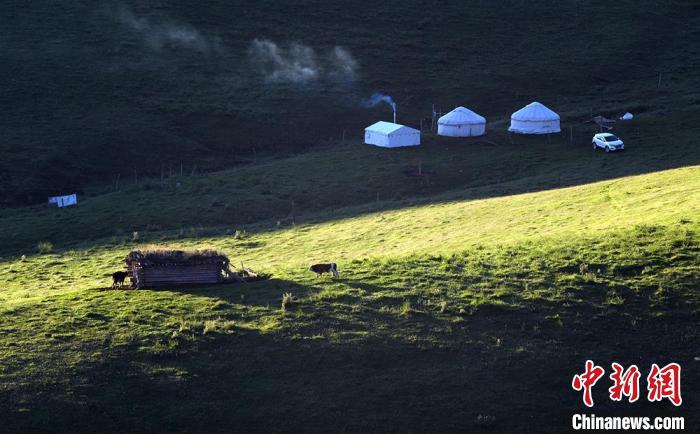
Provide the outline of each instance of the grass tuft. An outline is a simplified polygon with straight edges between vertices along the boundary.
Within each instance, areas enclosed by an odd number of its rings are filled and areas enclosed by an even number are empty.
[[[289,311],[294,304],[295,303],[295,299],[291,292],[287,292],[282,295],[281,306],[281,312],[285,312]]]
[[[219,318],[212,320],[208,320],[204,322],[203,335],[215,333],[223,334],[232,333],[236,328],[236,322],[234,321]]]
[[[47,254],[52,252],[54,248],[53,244],[51,242],[47,241],[40,241],[37,245],[37,251],[41,254]]]
[[[407,316],[411,314],[412,310],[411,301],[407,299],[407,300],[404,301],[399,310],[399,315],[403,316]]]

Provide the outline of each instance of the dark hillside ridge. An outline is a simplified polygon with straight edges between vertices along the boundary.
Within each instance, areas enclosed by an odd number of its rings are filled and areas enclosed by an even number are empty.
[[[232,166],[251,155],[296,151],[341,137],[343,129],[350,138],[359,138],[363,127],[379,119],[391,119],[388,107],[362,108],[360,102],[374,91],[386,92],[398,102],[398,121],[417,127],[434,103],[446,110],[456,105],[467,105],[490,118],[504,117],[535,98],[560,111],[579,110],[586,114],[598,107],[659,109],[647,101],[658,92],[670,92],[670,97],[699,99],[690,71],[698,70],[699,12],[692,2],[622,1],[616,2],[504,1],[497,8],[489,1],[405,2],[391,1],[380,4],[274,1],[216,1],[199,4],[166,0],[149,7],[133,2],[10,2],[0,13],[3,24],[0,34],[3,115],[0,119],[0,200],[4,205],[42,202],[46,195],[111,182],[115,176],[157,176],[163,167],[184,165],[210,171]],[[251,58],[251,44],[256,39],[272,41],[285,51],[295,42],[313,50],[319,69],[318,78],[304,82],[269,81]],[[352,75],[337,76],[330,56],[338,45],[357,63]],[[656,86],[661,71],[661,88]]]

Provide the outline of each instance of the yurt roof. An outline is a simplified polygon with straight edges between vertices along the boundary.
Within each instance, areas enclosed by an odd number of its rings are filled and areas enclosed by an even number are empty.
[[[469,109],[460,106],[439,118],[438,124],[445,125],[454,125],[477,124],[482,124],[486,122],[485,118]]]
[[[558,114],[539,102],[533,102],[512,114],[511,119],[522,121],[547,121],[558,120],[561,118]]]
[[[419,133],[419,131],[415,129],[399,124],[392,123],[390,122],[380,121],[371,125],[364,130],[368,131],[377,132],[383,134],[389,135],[394,134],[410,134]]]

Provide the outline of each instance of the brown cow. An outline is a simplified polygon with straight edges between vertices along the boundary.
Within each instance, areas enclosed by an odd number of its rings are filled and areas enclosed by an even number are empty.
[[[316,273],[316,277],[318,277],[325,273],[331,273],[334,277],[338,278],[339,274],[337,270],[337,263],[321,263],[319,264],[314,264],[309,267],[309,271]]]

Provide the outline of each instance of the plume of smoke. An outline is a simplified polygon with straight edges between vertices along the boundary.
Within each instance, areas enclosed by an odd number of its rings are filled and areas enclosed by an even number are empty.
[[[367,100],[363,101],[363,106],[369,108],[374,107],[383,102],[389,105],[392,109],[395,114],[396,112],[396,104],[390,96],[378,92],[374,92]]]
[[[291,44],[288,49],[281,48],[272,41],[266,40],[255,39],[251,44],[248,55],[253,63],[265,77],[267,81],[276,82],[302,83],[314,80],[320,75],[320,69],[315,51],[311,48],[300,44]]]
[[[139,17],[127,6],[120,4],[116,10],[116,18],[118,22],[141,38],[145,46],[154,51],[160,51],[167,47],[183,49],[207,54],[218,50],[220,45],[218,39],[206,37],[190,24],[177,22],[170,20],[154,21],[144,17]]]
[[[337,81],[354,81],[358,66],[357,61],[353,58],[349,51],[341,47],[335,47],[326,55],[319,56],[314,48],[298,43],[291,43],[285,48],[272,41],[264,39],[254,39],[249,47],[248,54],[251,62],[267,81],[299,84],[326,79]]]
[[[334,47],[329,56],[330,60],[329,61],[332,68],[332,74],[338,79],[348,81],[354,81],[358,64],[349,51],[342,47],[341,46]]]

